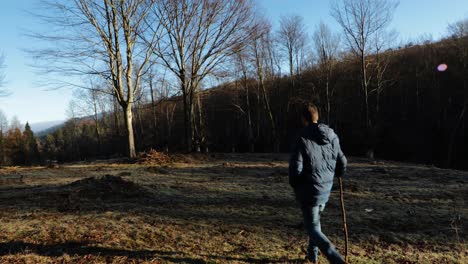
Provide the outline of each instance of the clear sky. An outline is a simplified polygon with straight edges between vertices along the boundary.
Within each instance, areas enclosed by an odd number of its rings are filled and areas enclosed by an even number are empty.
[[[2,0],[0,6],[0,52],[6,56],[6,86],[12,94],[8,97],[0,98],[0,107],[10,118],[15,115],[23,122],[33,122],[60,120],[66,119],[66,112],[71,95],[71,91],[66,89],[47,91],[37,84],[49,77],[46,75],[36,75],[34,69],[29,66],[32,62],[28,55],[21,50],[35,45],[34,41],[23,36],[24,30],[47,30],[46,25],[37,24],[37,20],[29,16],[26,11],[30,11],[37,4],[37,0]],[[432,35],[435,40],[446,34],[447,25],[468,16],[468,0],[400,0],[400,4],[396,11],[391,27],[397,31],[401,40],[405,42],[418,39],[421,35]],[[259,5],[259,9],[277,26],[279,19],[281,15],[296,14],[303,16],[311,35],[316,24],[321,20],[328,24],[335,30],[340,30],[330,15],[329,6],[330,0],[255,0]]]

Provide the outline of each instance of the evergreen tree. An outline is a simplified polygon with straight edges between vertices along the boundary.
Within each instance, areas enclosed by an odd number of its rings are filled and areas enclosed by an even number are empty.
[[[65,159],[65,142],[63,132],[63,131],[60,127],[54,134],[56,150],[56,157],[59,162],[63,162]]]
[[[27,124],[26,122],[25,129],[23,132],[23,149],[24,161],[25,165],[31,165],[38,162],[39,160],[39,156],[38,145],[35,137],[33,132],[28,122]]]
[[[47,160],[57,160],[57,151],[56,140],[53,134],[48,134],[47,136],[46,134],[45,140],[43,144],[43,149],[42,149],[44,157]]]

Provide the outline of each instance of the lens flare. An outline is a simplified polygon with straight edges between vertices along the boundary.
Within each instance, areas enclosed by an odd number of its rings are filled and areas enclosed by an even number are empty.
[[[442,64],[438,65],[437,69],[439,72],[443,72],[447,70],[448,69],[448,65],[444,63],[445,64]]]

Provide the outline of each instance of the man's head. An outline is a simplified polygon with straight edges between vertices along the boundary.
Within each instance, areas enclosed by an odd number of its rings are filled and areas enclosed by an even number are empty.
[[[302,118],[304,125],[308,125],[312,123],[317,123],[319,118],[319,114],[318,107],[312,103],[308,102],[303,105],[302,114]]]

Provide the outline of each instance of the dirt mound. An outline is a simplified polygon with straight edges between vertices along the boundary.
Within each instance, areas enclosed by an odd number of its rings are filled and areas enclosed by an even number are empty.
[[[138,197],[145,194],[146,190],[142,187],[130,181],[125,180],[118,176],[106,175],[102,177],[92,177],[79,180],[72,183],[67,186],[70,190],[70,194],[80,199],[94,199],[99,198],[103,199],[110,198],[122,198]]]

